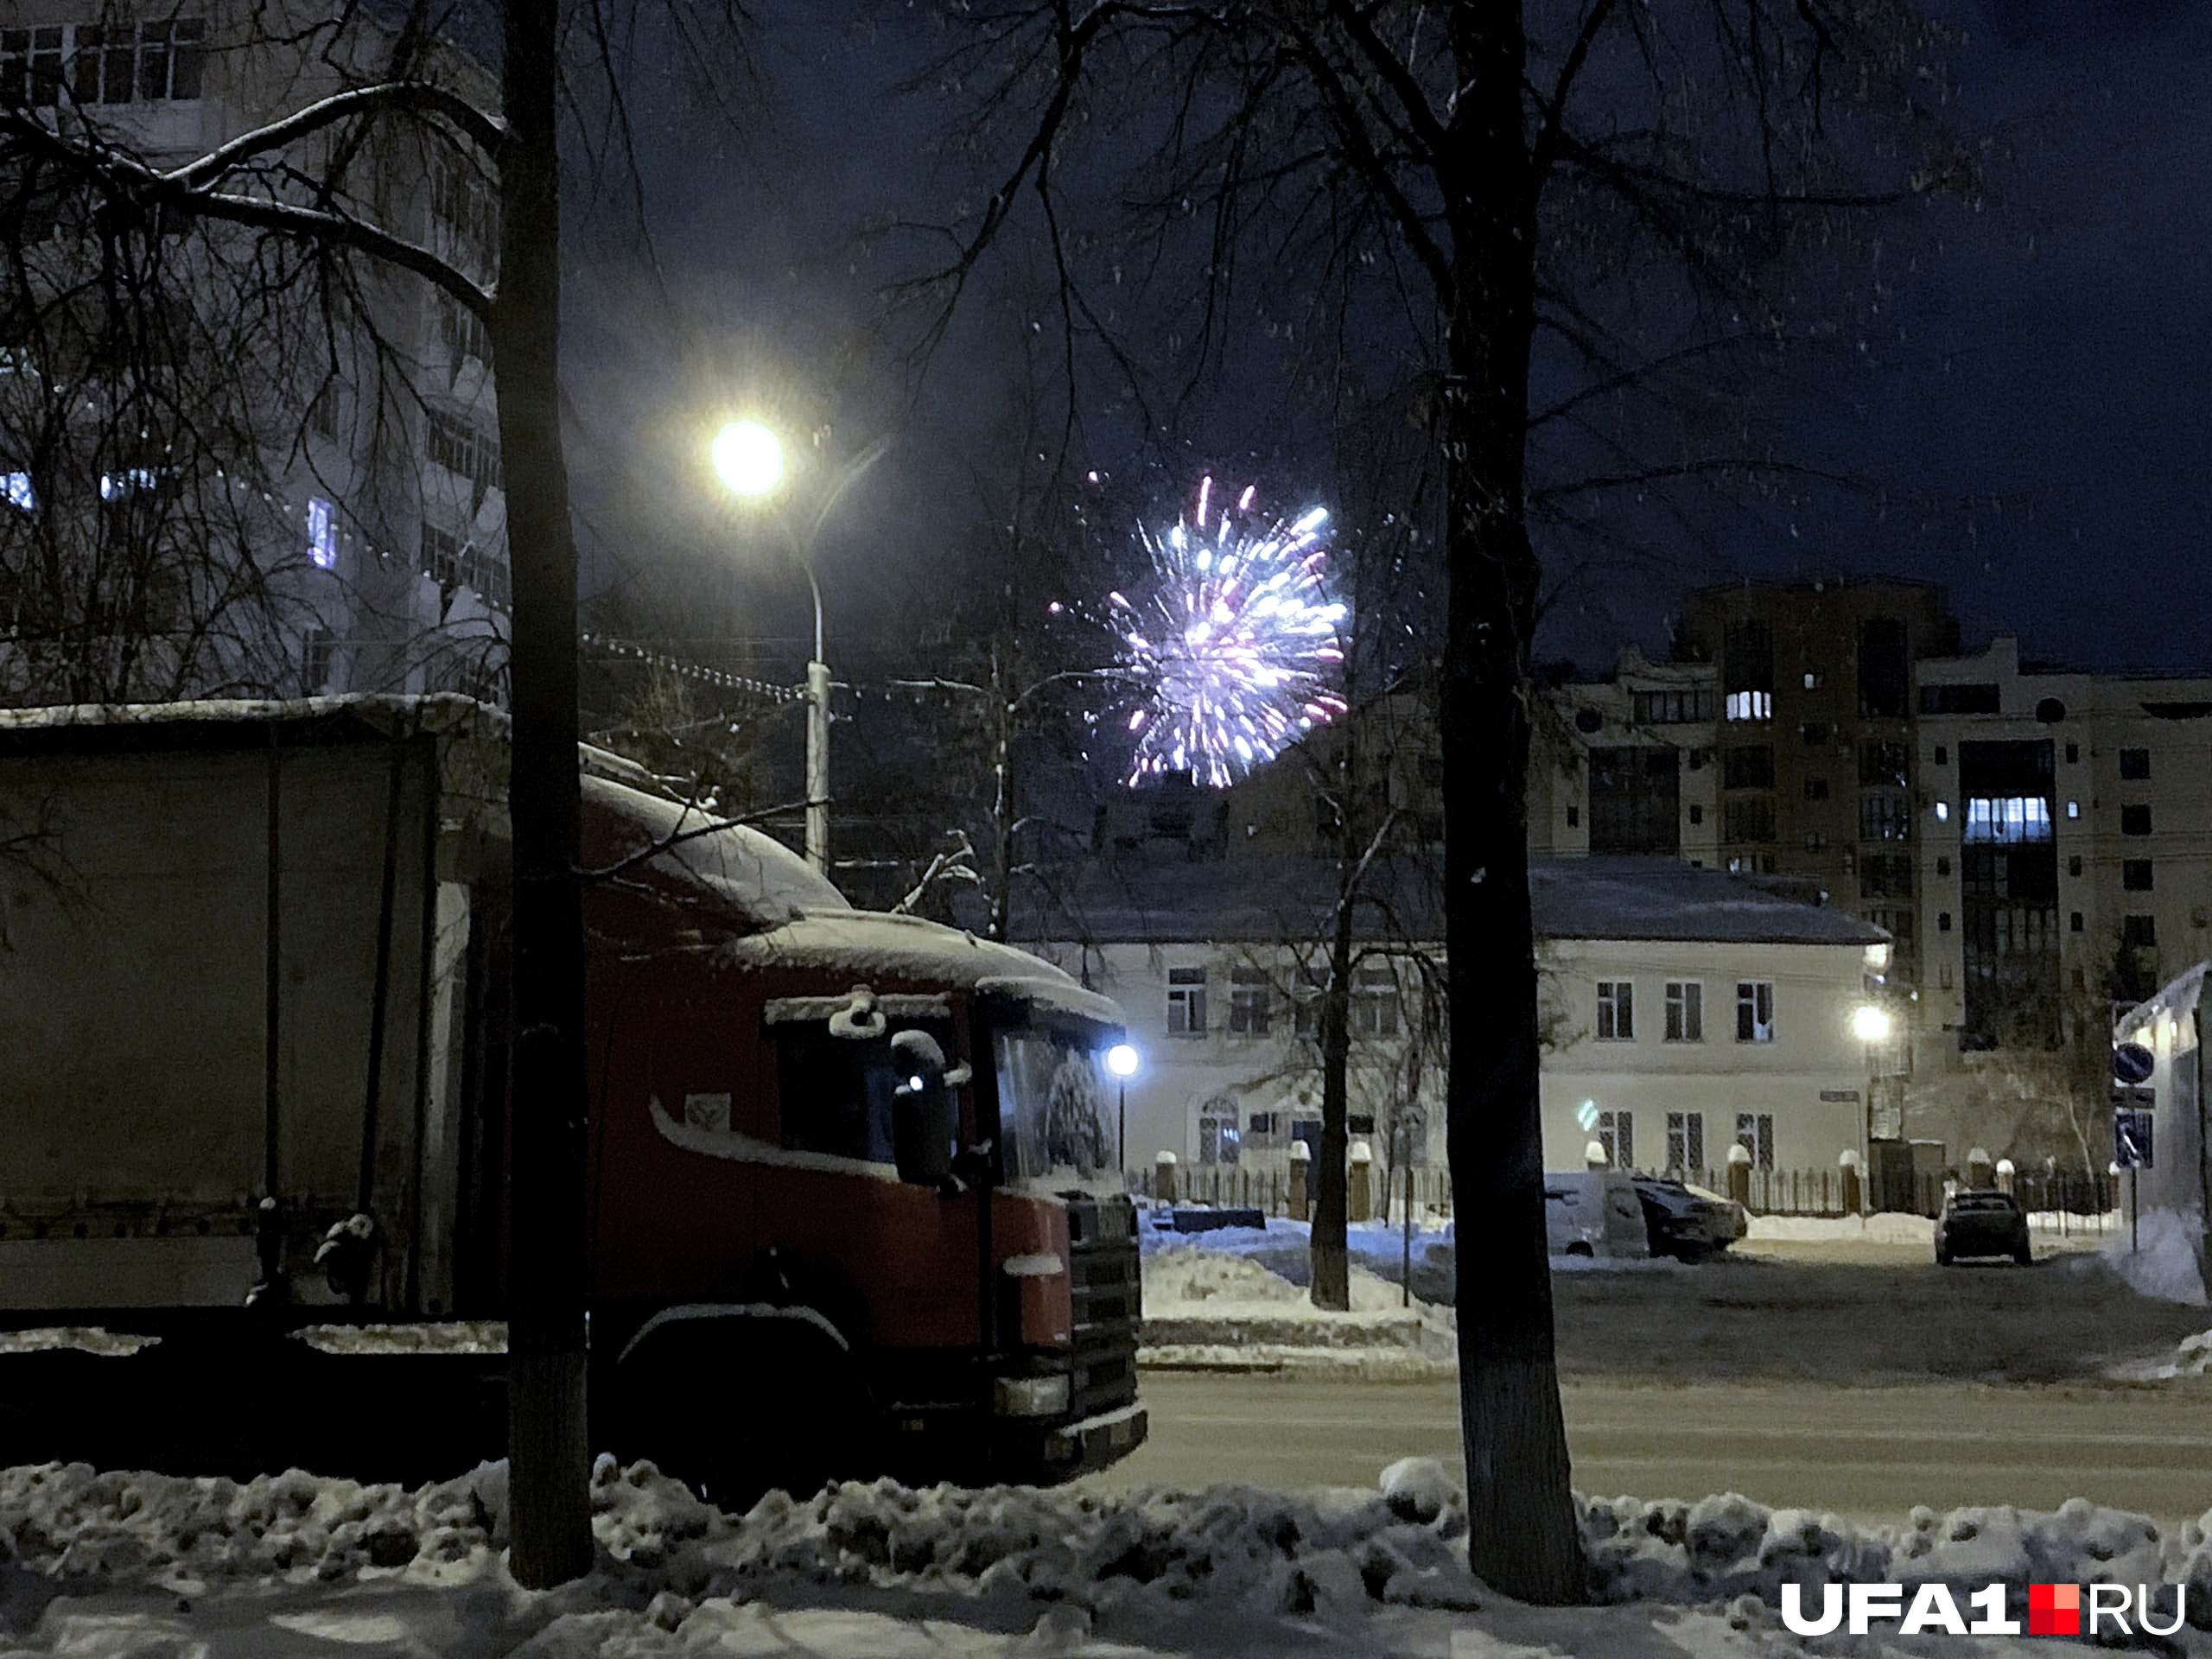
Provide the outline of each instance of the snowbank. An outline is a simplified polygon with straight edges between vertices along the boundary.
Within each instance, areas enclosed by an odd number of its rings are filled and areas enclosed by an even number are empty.
[[[1351,1309],[1338,1312],[1313,1307],[1306,1288],[1248,1257],[1188,1245],[1157,1251],[1143,1260],[1142,1363],[1185,1369],[1293,1369],[1363,1380],[1421,1380],[1448,1370],[1457,1358],[1453,1313],[1415,1300],[1408,1306],[1402,1289],[1355,1264],[1349,1272]]]
[[[1745,1243],[1853,1242],[1917,1246],[1933,1250],[1933,1220],[1922,1216],[1885,1212],[1865,1217],[1828,1217],[1749,1216]]]
[[[2123,1281],[2140,1294],[2186,1306],[2205,1306],[2207,1299],[2195,1251],[2199,1214],[2194,1206],[2185,1210],[2147,1210],[2133,1233],[2124,1223],[2102,1243],[2102,1258]]]
[[[205,1652],[190,1637],[195,1618],[226,1631],[257,1617],[293,1633],[344,1640],[374,1628],[378,1650],[595,1656],[790,1649],[791,1620],[807,1621],[814,1652],[1077,1652],[1091,1638],[1184,1651],[1283,1652],[1332,1630],[1329,1651],[1438,1654],[1463,1633],[1488,1645],[1527,1630],[1533,1613],[1490,1594],[1466,1571],[1464,1506],[1446,1470],[1425,1459],[1393,1464],[1375,1491],[1272,1491],[1236,1485],[1101,1497],[1081,1490],[905,1488],[889,1482],[833,1485],[802,1502],[776,1492],[741,1518],[708,1507],[645,1463],[622,1469],[603,1459],[592,1477],[597,1562],[588,1577],[550,1593],[524,1593],[506,1577],[505,1465],[413,1491],[289,1473],[240,1483],[48,1465],[0,1471],[0,1554],[8,1562],[1,1625],[16,1654]],[[1637,1643],[1665,1608],[1718,1607],[1760,1648],[1781,1636],[1771,1612],[1785,1583],[1942,1581],[1958,1595],[1997,1580],[2022,1603],[2030,1581],[2186,1584],[2192,1620],[2212,1628],[2212,1515],[2167,1535],[2147,1519],[2074,1501],[2049,1514],[1998,1508],[1915,1512],[1897,1528],[1867,1528],[1720,1494],[1692,1503],[1577,1498],[1594,1600],[1640,1616],[1580,1613],[1584,1637],[1614,1630],[1593,1651],[1665,1651],[1666,1643]],[[168,1649],[144,1645],[156,1625],[175,1635]],[[106,1617],[116,1641],[93,1641]]]

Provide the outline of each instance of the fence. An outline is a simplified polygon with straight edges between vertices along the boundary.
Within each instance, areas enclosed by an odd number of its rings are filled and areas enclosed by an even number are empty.
[[[2061,1232],[2102,1230],[2120,1201],[2118,1178],[2075,1173],[2024,1173],[2015,1178],[2012,1189],[2024,1207],[2047,1229]],[[1174,1166],[1174,1195],[1182,1203],[1260,1210],[1271,1217],[1288,1213],[1289,1184],[1286,1171],[1243,1166],[1191,1164]],[[1753,1214],[1802,1217],[1840,1217],[1847,1214],[1840,1168],[1751,1169],[1746,1208]],[[1407,1179],[1410,1175],[1415,1213],[1450,1218],[1452,1200],[1448,1168],[1426,1164],[1396,1173],[1389,1193],[1391,1214],[1402,1216]],[[1911,1211],[1933,1217],[1941,1210],[1947,1177],[1942,1173],[1925,1171],[1913,1174]],[[1156,1170],[1145,1168],[1127,1172],[1127,1191],[1141,1200],[1157,1197]],[[1728,1172],[1724,1168],[1688,1172],[1683,1178],[1717,1192],[1728,1192]],[[1372,1165],[1370,1193],[1376,1215],[1382,1211],[1384,1171]]]

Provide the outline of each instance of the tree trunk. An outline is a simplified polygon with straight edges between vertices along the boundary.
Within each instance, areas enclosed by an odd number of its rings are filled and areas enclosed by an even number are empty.
[[[1351,869],[1347,863],[1343,868],[1331,947],[1329,976],[1320,1010],[1319,1036],[1323,1071],[1322,1128],[1312,1168],[1315,1205],[1310,1236],[1311,1301],[1316,1307],[1341,1311],[1349,1309],[1349,1265],[1346,1237],[1347,1205],[1349,1012],[1353,938],[1353,893],[1347,885]],[[1348,822],[1340,829],[1340,836],[1351,830]]]
[[[511,810],[514,864],[512,1188],[508,1249],[511,1571],[523,1586],[540,1589],[583,1575],[593,1563],[585,1409],[585,1205],[584,959],[580,880],[575,558],[558,423],[559,232],[556,128],[556,10],[550,0],[508,0],[505,14],[503,105],[511,131],[499,161],[502,187],[497,297],[491,322],[512,575]]]
[[[1557,1379],[1542,1192],[1537,982],[1529,898],[1524,789],[1531,731],[1523,689],[1539,575],[1522,516],[1529,369],[1534,311],[1535,192],[1522,104],[1525,44],[1518,0],[1468,0],[1448,17],[1460,85],[1440,168],[1451,219],[1452,260],[1442,430],[1446,465],[1447,639],[1440,706],[1446,798],[1446,925],[1450,999],[1447,1133],[1461,1287],[1458,1319],[1471,1570],[1498,1590],[1523,1600],[1552,1605],[1581,1600],[1585,1580]]]

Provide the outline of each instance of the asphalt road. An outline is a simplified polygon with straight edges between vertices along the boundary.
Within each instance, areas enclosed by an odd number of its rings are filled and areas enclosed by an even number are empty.
[[[1576,1487],[1586,1492],[1686,1499],[1733,1490],[1770,1505],[1809,1507],[1871,1522],[1900,1522],[1912,1507],[2009,1503],[2041,1510],[2076,1496],[2174,1522],[2202,1516],[2212,1501],[2212,1380],[2149,1389],[2084,1386],[1986,1387],[1961,1382],[1878,1389],[1780,1381],[1673,1386],[1577,1381],[1562,1389]],[[1272,1485],[1370,1485],[1386,1463],[1413,1453],[1459,1460],[1456,1393],[1450,1384],[1362,1384],[1261,1376],[1151,1373],[1142,1387],[1151,1415],[1150,1441],[1128,1459],[1083,1483],[1100,1490],[1234,1480]]]

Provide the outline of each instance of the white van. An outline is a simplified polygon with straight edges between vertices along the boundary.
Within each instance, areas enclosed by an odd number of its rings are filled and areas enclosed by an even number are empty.
[[[1643,1258],[1649,1255],[1649,1235],[1642,1205],[1630,1176],[1616,1171],[1593,1170],[1566,1173],[1548,1172],[1544,1176],[1548,1249],[1551,1255]]]

